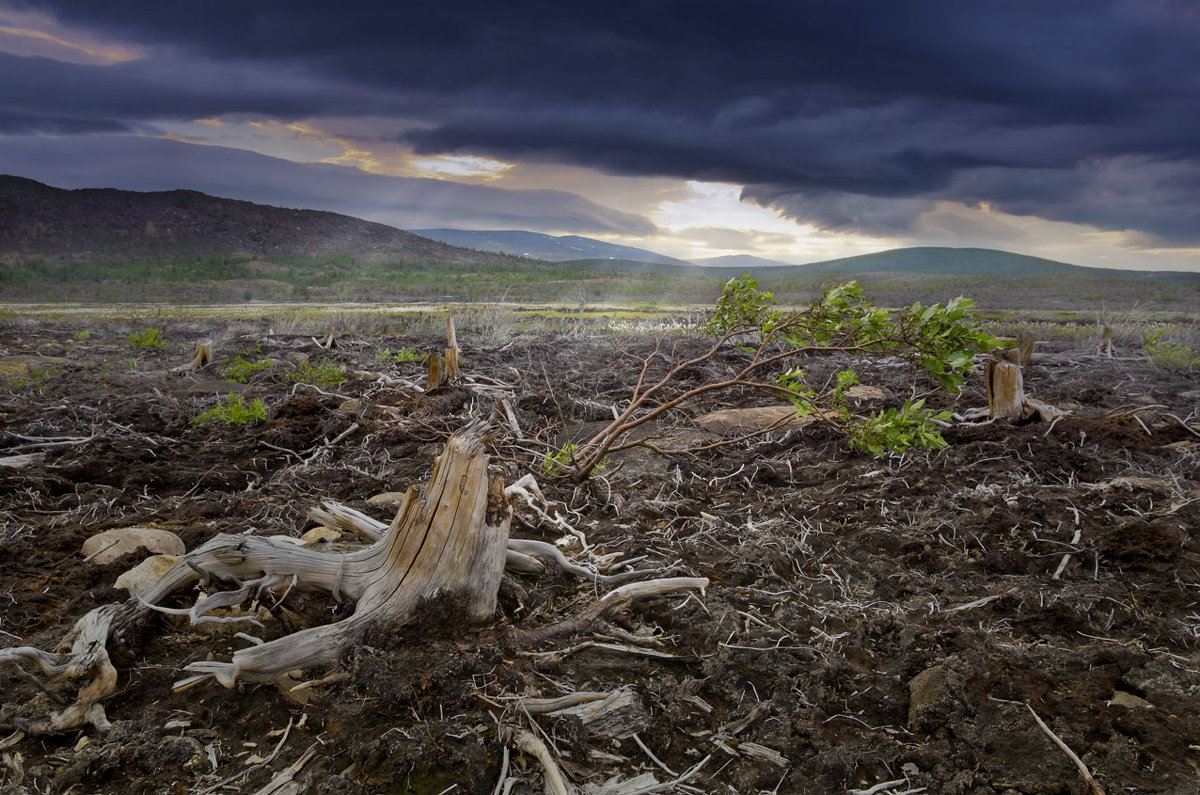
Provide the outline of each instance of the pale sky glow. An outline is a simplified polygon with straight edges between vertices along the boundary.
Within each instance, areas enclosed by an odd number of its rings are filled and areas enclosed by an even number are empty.
[[[35,12],[22,11],[0,8],[0,51],[24,56],[45,57],[76,63],[112,64],[134,60],[142,56],[136,47],[104,41],[83,31],[58,24],[49,16]]]
[[[346,0],[333,16],[319,3],[256,0],[253,9],[222,3],[164,7],[159,0],[0,0],[0,171],[71,187],[182,188],[345,212],[398,226],[523,229],[557,235],[579,234],[690,260],[740,254],[799,264],[908,246],[988,247],[1098,267],[1200,271],[1200,17],[1184,3],[1117,0],[1095,6],[1010,0],[1002,4],[879,4],[869,28],[852,4],[762,2],[753,14],[729,4],[710,4],[682,17],[671,2],[644,4],[621,16],[581,4],[396,4]]]

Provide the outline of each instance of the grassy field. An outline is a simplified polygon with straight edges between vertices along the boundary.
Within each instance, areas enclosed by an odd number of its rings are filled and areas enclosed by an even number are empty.
[[[710,305],[732,272],[721,269],[706,270],[625,272],[597,267],[511,258],[479,264],[330,255],[153,262],[82,263],[27,262],[0,264],[0,299],[12,302],[230,304],[265,301],[313,304],[368,302],[411,303],[484,303],[627,304]],[[1200,281],[1082,275],[1073,272],[1018,276],[964,276],[879,273],[856,275],[876,304],[893,306],[944,301],[959,295],[973,297],[982,309],[1021,309],[1110,312],[1145,309],[1193,314],[1200,311]],[[774,293],[781,303],[804,304],[815,298],[822,285],[851,277],[795,273],[792,268],[760,277],[763,288]]]

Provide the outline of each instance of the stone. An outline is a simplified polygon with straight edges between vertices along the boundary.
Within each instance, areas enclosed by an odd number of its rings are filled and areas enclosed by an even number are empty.
[[[133,568],[120,575],[115,582],[114,587],[127,589],[131,595],[139,595],[144,593],[156,583],[179,559],[177,555],[157,554],[147,558]]]
[[[696,424],[707,431],[720,434],[746,434],[765,431],[769,428],[776,430],[788,430],[803,427],[813,421],[812,417],[798,417],[794,406],[781,404],[776,406],[719,410],[696,419]]]
[[[86,558],[98,565],[105,565],[143,548],[149,554],[182,555],[187,551],[181,539],[175,534],[161,529],[142,527],[129,527],[110,530],[93,536],[85,540],[81,551]]]
[[[335,541],[341,538],[342,532],[325,527],[316,527],[304,533],[300,538],[301,543],[306,546],[311,546],[323,542],[330,542]]]
[[[843,394],[848,399],[856,401],[883,400],[889,399],[890,395],[882,389],[878,387],[869,385],[857,384],[848,388]]]
[[[1113,695],[1108,703],[1111,705],[1120,705],[1131,709],[1140,708],[1153,708],[1153,704],[1146,700],[1128,692],[1119,689],[1114,691]]]

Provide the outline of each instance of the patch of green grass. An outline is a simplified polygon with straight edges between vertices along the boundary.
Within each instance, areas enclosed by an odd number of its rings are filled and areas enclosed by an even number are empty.
[[[1185,370],[1200,369],[1200,350],[1187,345],[1163,339],[1167,329],[1161,329],[1153,333],[1147,332],[1143,334],[1143,349],[1149,357],[1152,365],[1169,369]]]
[[[139,331],[130,334],[126,341],[127,345],[136,349],[150,350],[164,348],[167,343],[160,330],[153,327],[147,327]]]
[[[77,341],[84,341],[89,339],[91,335],[89,330],[82,330],[74,333],[73,338]]]
[[[393,364],[399,364],[414,361],[419,361],[426,358],[410,347],[402,349],[393,353],[390,348],[384,347],[375,351],[375,362],[380,365]]]
[[[56,366],[46,369],[29,368],[27,374],[11,379],[8,383],[9,391],[15,393],[35,393],[41,395],[48,395],[53,394],[53,386],[51,382],[63,374],[63,366]]]
[[[244,425],[267,419],[267,410],[261,399],[256,398],[246,404],[241,396],[231,393],[217,406],[204,412],[193,419],[192,424],[203,425],[216,421],[229,425]]]
[[[274,362],[268,358],[255,359],[243,357],[261,353],[261,346],[255,346],[253,350],[244,351],[237,354],[221,368],[222,378],[239,383],[247,383],[250,377],[256,373],[272,366]]]
[[[288,376],[288,380],[297,383],[305,383],[320,387],[334,387],[347,379],[342,366],[331,360],[323,359],[321,360],[309,360],[302,363]]]

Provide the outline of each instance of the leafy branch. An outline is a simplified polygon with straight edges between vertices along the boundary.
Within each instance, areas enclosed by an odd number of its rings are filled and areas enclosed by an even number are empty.
[[[641,444],[621,441],[629,432],[704,394],[742,386],[767,391],[793,403],[802,415],[818,413],[822,420],[839,426],[850,417],[845,407],[845,392],[859,380],[854,370],[840,372],[832,389],[820,393],[808,384],[802,369],[789,363],[808,354],[839,352],[871,357],[900,356],[924,369],[942,386],[957,393],[976,353],[990,351],[998,342],[987,333],[970,325],[973,302],[965,297],[928,307],[917,304],[900,311],[896,316],[865,301],[860,284],[852,281],[826,288],[805,310],[788,311],[777,308],[772,294],[761,290],[753,277],[745,276],[728,281],[705,328],[716,338],[708,348],[691,358],[680,359],[677,344],[671,348],[666,373],[651,382],[649,375],[653,362],[661,357],[661,341],[650,356],[639,357],[640,371],[626,408],[602,430],[574,450],[574,478],[584,480],[608,454]],[[733,375],[697,385],[668,398],[664,396],[685,371],[706,364],[728,345],[735,345],[749,357]],[[923,410],[919,404],[904,414],[875,420],[875,424],[915,421]],[[929,439],[924,430],[912,436],[920,444]],[[786,368],[771,378],[771,369]],[[817,412],[824,405],[831,410]]]

